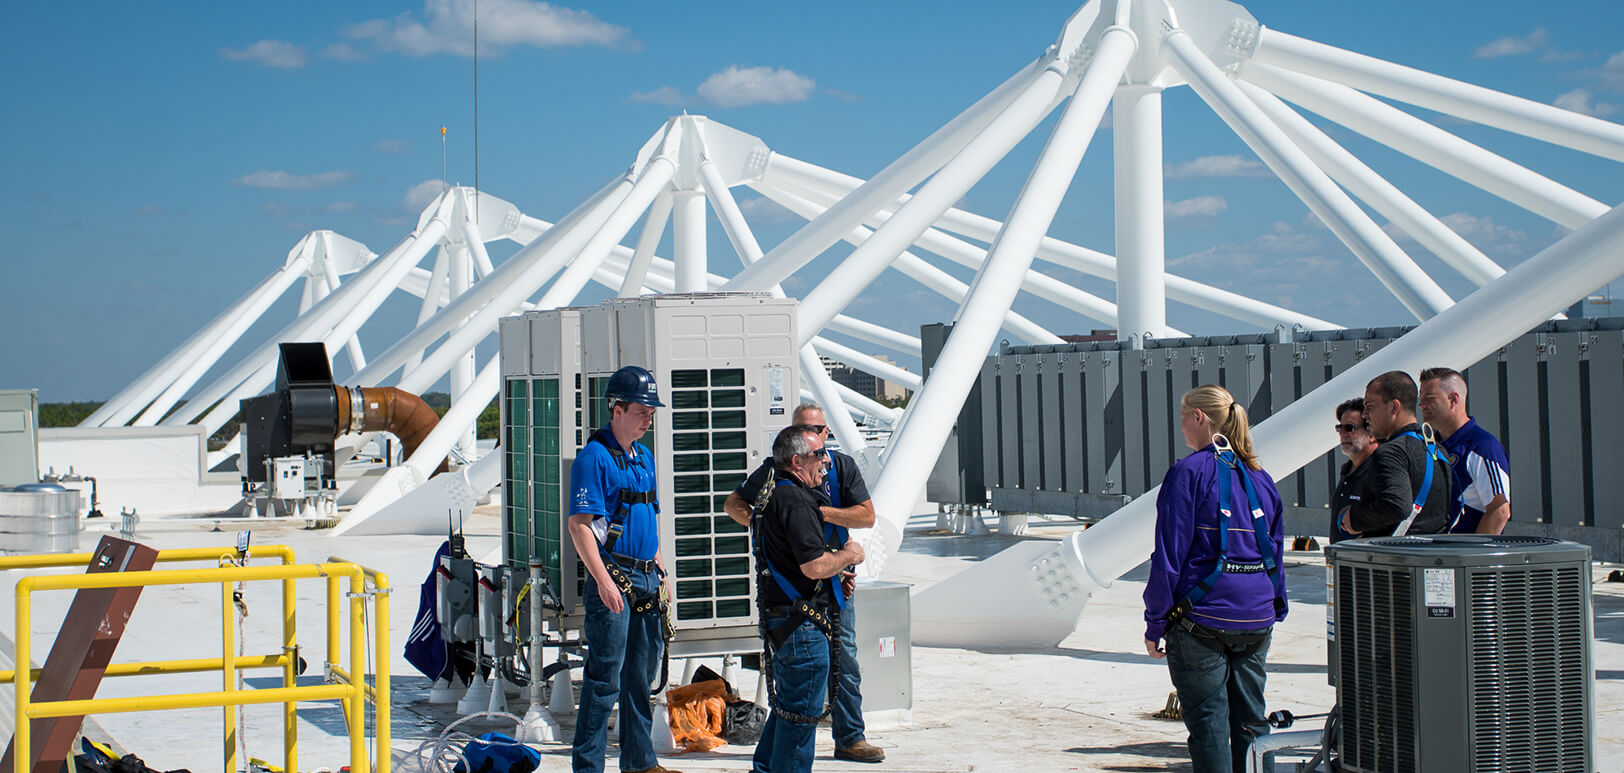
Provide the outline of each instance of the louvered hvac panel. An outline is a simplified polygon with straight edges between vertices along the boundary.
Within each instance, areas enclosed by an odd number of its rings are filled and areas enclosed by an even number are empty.
[[[603,382],[618,366],[639,363],[653,373],[667,407],[659,412],[645,442],[656,452],[662,545],[668,569],[675,574],[675,615],[680,641],[709,637],[710,633],[751,636],[754,630],[752,560],[747,531],[726,516],[721,506],[729,494],[770,452],[772,437],[787,423],[799,395],[794,301],[760,293],[663,295],[611,300],[582,314],[583,362],[595,426],[607,420],[607,406],[601,399]]]
[[[550,602],[571,615],[579,602],[580,567],[567,531],[569,471],[582,441],[586,424],[581,389],[580,308],[564,308],[505,318],[500,325],[503,388],[500,406],[504,460],[503,489],[503,561],[516,570],[527,571],[531,557],[542,557]]]
[[[1450,770],[1465,773],[1577,773],[1593,770],[1593,727],[1589,547],[1541,537],[1444,535],[1348,541],[1329,547],[1335,607],[1331,634],[1341,719],[1340,770],[1376,773]]]

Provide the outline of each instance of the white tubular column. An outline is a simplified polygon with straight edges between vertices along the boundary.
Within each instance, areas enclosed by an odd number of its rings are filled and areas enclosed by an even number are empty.
[[[479,416],[500,391],[500,365],[498,357],[492,357],[463,392],[453,394],[451,407],[405,462],[419,480],[427,480],[459,441],[464,429],[474,427]]]
[[[1334,447],[1335,438],[1313,428],[1349,393],[1358,393],[1369,380],[1391,369],[1413,372],[1428,366],[1466,367],[1559,312],[1609,278],[1624,274],[1624,206],[1620,206],[1521,264],[1254,427],[1253,442],[1264,468],[1277,477],[1288,475]],[[1054,646],[1073,631],[1089,597],[1144,561],[1153,550],[1158,486],[1085,531],[1076,532],[1054,548],[1039,544],[1024,544],[997,554],[913,597],[915,643],[930,646]]]
[[[834,243],[867,215],[916,185],[956,155],[1044,72],[1046,60],[1039,57],[886,167],[833,207],[775,247],[761,260],[737,274],[721,290],[746,290],[761,289],[781,283]],[[775,161],[769,159],[768,170]]]
[[[706,206],[703,191],[676,191],[672,198],[673,220],[674,257],[677,269],[677,292],[702,292],[706,290],[705,277],[707,272],[706,217]]]
[[[445,289],[448,283],[449,265],[449,257],[443,248],[438,254],[423,296],[416,325],[420,327],[437,312],[445,295]],[[419,349],[407,359],[406,370],[414,369],[421,363],[424,351]]]
[[[1299,325],[1307,329],[1332,329],[1344,326],[1170,274],[1165,277],[1168,298],[1267,329],[1280,325]],[[805,193],[815,191],[822,196],[809,196],[813,201],[830,200],[837,201],[861,184],[861,180],[801,161],[776,155],[764,178],[774,188],[787,188]],[[1067,268],[1114,281],[1117,277],[1116,259],[1112,256],[1047,236],[1039,245],[1038,258]],[[999,221],[952,207],[920,241],[919,246],[938,253],[927,241],[937,228],[984,241],[994,239],[1001,225]],[[908,196],[900,196],[875,212],[876,218],[883,217],[907,201]],[[1115,325],[1115,309],[1112,303],[1111,320]],[[767,193],[761,186],[753,183],[752,187]]]
[[[972,291],[923,388],[912,398],[908,414],[936,420],[910,421],[891,441],[886,464],[872,490],[877,519],[875,528],[860,533],[867,557],[862,570],[869,576],[877,575],[899,544],[911,509],[944,447],[953,423],[946,418],[956,416],[980,373],[980,365],[997,336],[999,323],[1018,294],[1021,281],[1065,194],[1109,104],[1112,94],[1137,47],[1137,37],[1125,26],[1112,25],[1099,38],[1094,55],[1053,130],[992,246],[986,263],[977,275]]]
[[[1504,273],[1503,269],[1451,229],[1272,94],[1249,82],[1238,81],[1242,91],[1316,163],[1336,182],[1403,229],[1420,243],[1477,285],[1483,285]]]
[[[1258,62],[1271,64],[1465,119],[1618,161],[1624,161],[1624,126],[1510,95],[1318,43],[1265,27],[1261,29],[1254,59]]]
[[[700,164],[700,177],[707,197],[736,252],[746,267],[760,260],[763,254],[760,246],[714,162],[705,157]]]
[[[914,197],[847,257],[841,265],[804,297],[799,308],[798,332],[803,344],[868,287],[888,266],[944,212],[956,202],[1045,117],[1064,79],[1065,63],[1055,61],[1045,68],[1006,110],[991,121],[964,149],[929,179]]]
[[[350,359],[352,371],[358,371],[366,366],[365,357],[358,334],[350,336],[346,343],[346,350]],[[337,266],[331,257],[326,257],[322,263],[323,272],[325,277],[327,291],[335,291],[341,287],[342,283]]]
[[[1505,158],[1466,141],[1427,122],[1348,87],[1254,62],[1246,67],[1243,77],[1268,91],[1339,124],[1565,227],[1575,229],[1608,210],[1603,204]]]
[[[1186,31],[1176,28],[1164,34],[1162,48],[1174,69],[1186,78],[1197,93],[1290,188],[1417,318],[1424,321],[1452,304],[1452,300],[1401,248],[1279,129],[1239,89],[1197,46]]]
[[[800,367],[805,379],[806,388],[812,393],[813,399],[825,408],[825,417],[845,453],[861,460],[867,456],[860,452],[866,448],[866,443],[852,416],[851,411],[842,409],[848,407],[859,407],[844,397],[838,384],[832,380],[812,346],[808,343],[799,350]],[[865,477],[869,471],[864,469]]]
[[[968,285],[910,252],[904,251],[893,265],[894,269],[957,304],[961,304],[968,293]],[[1004,328],[1021,339],[1034,344],[1062,343],[1062,339],[1012,309],[1005,318]],[[810,219],[822,211],[823,207],[799,195],[764,185],[753,186],[765,196],[803,217]],[[843,238],[853,245],[862,244],[873,232],[865,226],[856,226]],[[926,235],[933,233],[936,229],[928,229]]]
[[[511,309],[535,292],[572,257],[633,187],[630,178],[622,175],[510,258],[491,275],[464,294],[453,298],[427,322],[421,324],[371,361],[366,369],[353,377],[362,386],[375,386],[403,365],[410,354],[421,351],[447,332],[462,333],[458,329],[470,315],[481,310],[499,295],[503,298],[502,309]],[[438,373],[429,383],[439,379]]]
[[[1129,85],[1118,87],[1113,100],[1113,121],[1116,253],[1118,270],[1117,285],[1117,337],[1134,349],[1142,349],[1146,333],[1158,338],[1166,335],[1166,309],[1161,88],[1151,86]]]
[[[619,297],[634,297],[640,294],[652,259],[673,209],[672,196],[671,191],[662,191],[656,198],[644,220],[631,262],[619,287],[618,293]]]
[[[452,295],[461,295],[470,289],[473,284],[471,251],[467,248],[466,233],[463,245],[452,245],[451,252],[450,269],[448,275]],[[467,390],[476,377],[476,349],[471,349],[454,363],[450,373],[450,392],[454,401]],[[475,427],[471,424],[466,427],[455,445],[464,458],[471,460],[477,458]],[[472,221],[464,220],[464,226],[475,231],[476,242],[479,237]]]
[[[874,323],[841,314],[832,319],[827,326],[829,330],[871,342],[911,357],[920,357],[922,349],[922,343],[918,337],[892,330]]]

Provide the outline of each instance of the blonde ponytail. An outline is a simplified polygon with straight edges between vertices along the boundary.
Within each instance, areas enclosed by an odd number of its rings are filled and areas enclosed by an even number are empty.
[[[1183,410],[1199,410],[1207,416],[1214,432],[1225,436],[1241,462],[1253,470],[1260,470],[1261,466],[1252,447],[1247,414],[1244,408],[1237,403],[1229,392],[1221,386],[1209,384],[1196,387],[1185,394],[1180,402]]]

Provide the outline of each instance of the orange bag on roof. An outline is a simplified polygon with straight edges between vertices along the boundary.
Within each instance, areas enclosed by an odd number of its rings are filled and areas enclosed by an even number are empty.
[[[668,690],[668,709],[669,721],[675,742],[688,751],[700,752],[712,750],[726,744],[722,737],[723,719],[728,693],[726,683],[719,679],[700,682]]]

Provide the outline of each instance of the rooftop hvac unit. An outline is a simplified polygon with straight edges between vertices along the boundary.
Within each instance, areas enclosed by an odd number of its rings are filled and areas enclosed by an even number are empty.
[[[1524,536],[1441,535],[1383,538],[1342,542],[1327,549],[1333,581],[1331,633],[1341,726],[1339,743],[1341,770],[1380,773],[1447,770],[1465,773],[1579,773],[1594,770],[1589,547],[1571,542]]]

